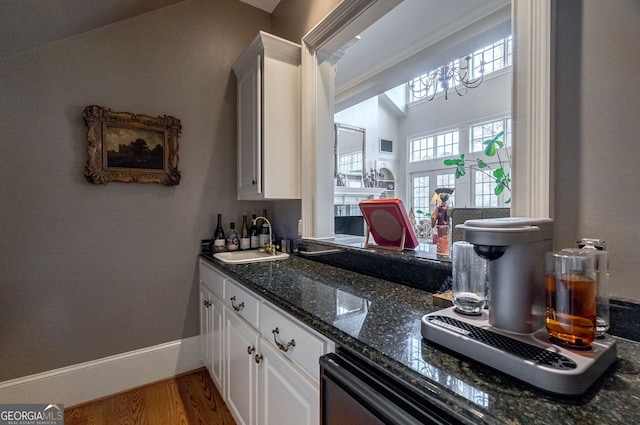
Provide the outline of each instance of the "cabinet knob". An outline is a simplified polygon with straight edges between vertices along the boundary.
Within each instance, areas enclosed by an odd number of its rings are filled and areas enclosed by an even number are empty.
[[[274,341],[276,345],[280,350],[284,352],[288,352],[291,347],[295,347],[296,344],[294,339],[293,339],[285,344],[280,343],[277,339],[276,335],[279,334],[279,329],[277,326],[276,328],[272,330]]]
[[[203,302],[203,303],[206,308],[210,308],[208,307],[212,304],[207,300],[205,299]]]
[[[252,180],[252,185],[256,185],[257,183],[257,181],[256,180]]]
[[[235,296],[234,296],[230,298],[230,299],[232,306],[233,309],[238,312],[239,311],[243,309],[245,305],[244,302],[241,302],[241,303],[237,305],[235,304],[236,298]]]
[[[249,346],[247,348],[248,355],[251,355],[254,351],[255,353],[255,347]]]
[[[263,360],[263,356],[261,355],[256,354],[254,358],[256,363],[258,363],[258,364]]]

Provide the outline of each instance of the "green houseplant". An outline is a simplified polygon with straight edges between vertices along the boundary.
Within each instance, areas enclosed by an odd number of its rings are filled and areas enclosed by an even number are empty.
[[[501,140],[504,135],[504,131],[500,131],[493,138],[483,141],[484,146],[483,152],[488,157],[497,157],[499,165],[499,167],[495,168],[486,163],[482,158],[477,158],[474,164],[469,166],[470,169],[476,168],[486,175],[494,179],[496,186],[494,191],[495,195],[499,195],[503,193],[505,189],[510,193],[511,191],[511,179],[510,172],[505,171],[504,165],[509,163],[509,171],[511,168],[511,154],[507,151],[506,153],[507,157],[504,161],[500,155],[500,151],[505,145],[503,140]],[[456,179],[466,175],[467,167],[464,154],[460,154],[459,158],[444,160],[444,166],[456,166],[455,175]],[[510,203],[510,196],[504,203]]]

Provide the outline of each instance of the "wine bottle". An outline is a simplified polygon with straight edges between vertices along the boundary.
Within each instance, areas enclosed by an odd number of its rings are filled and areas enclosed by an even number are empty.
[[[221,214],[217,214],[217,225],[212,238],[213,240],[213,252],[216,253],[220,252],[224,252],[226,248],[226,240],[224,231],[222,227],[222,221]]]
[[[270,243],[269,238],[270,234],[269,233],[269,225],[267,221],[267,220],[263,220],[260,228],[259,241],[259,246],[262,247],[268,246],[267,245],[269,241]],[[267,210],[263,208],[263,217],[266,219],[267,217]]]
[[[250,245],[251,249],[257,249],[260,247],[259,240],[259,231],[258,226],[256,222],[256,215],[255,212],[252,216],[252,224],[250,230]]]
[[[226,246],[228,251],[237,251],[239,248],[239,237],[238,233],[235,229],[235,223],[231,221],[230,226],[230,230],[226,240]]]
[[[240,232],[240,249],[243,250],[247,250],[251,248],[250,240],[249,231],[247,223],[247,214],[243,212],[242,221],[243,219],[242,224]]]

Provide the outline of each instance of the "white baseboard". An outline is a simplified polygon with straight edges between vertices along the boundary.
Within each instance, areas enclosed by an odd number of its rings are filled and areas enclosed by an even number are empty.
[[[200,356],[200,336],[174,341],[45,372],[0,383],[0,403],[61,403],[67,407],[83,403],[177,375],[203,366]]]

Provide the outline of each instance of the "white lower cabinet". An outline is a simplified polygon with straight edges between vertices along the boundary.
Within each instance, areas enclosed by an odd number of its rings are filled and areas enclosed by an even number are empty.
[[[206,367],[210,372],[213,381],[219,388],[223,388],[223,354],[222,350],[223,344],[223,304],[207,287],[201,284],[200,287],[200,323],[201,357]]]
[[[297,371],[285,357],[273,348],[271,344],[262,343],[261,348],[262,361],[260,371],[260,379],[258,392],[259,412],[258,425],[317,425],[319,421],[319,388],[317,383],[313,382],[303,374]]]
[[[223,317],[223,304],[219,297],[222,297],[224,286],[224,276],[218,273],[205,263],[201,261],[199,273],[200,281],[200,324],[201,356],[204,364],[209,371],[212,379],[221,392],[224,388],[223,363],[223,339],[224,335],[223,330],[224,326]]]
[[[226,392],[225,400],[238,425],[257,425],[257,396],[259,363],[254,359],[259,348],[259,333],[236,314],[225,307],[226,377]]]
[[[315,425],[319,423],[319,357],[334,350],[332,342],[303,325],[279,309],[256,297],[251,293],[201,260],[200,264],[201,332],[203,360],[238,425]]]

